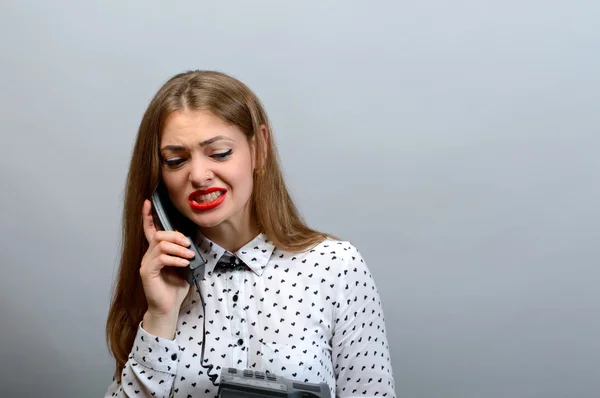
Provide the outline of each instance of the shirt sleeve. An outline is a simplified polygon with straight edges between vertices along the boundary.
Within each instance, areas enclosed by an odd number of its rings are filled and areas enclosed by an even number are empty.
[[[122,371],[120,383],[114,378],[106,393],[104,398],[115,397],[137,397],[144,398],[149,397],[166,398],[170,397],[179,360],[179,347],[175,340],[170,340],[151,335],[142,328],[142,323],[140,323],[133,345],[132,350]]]
[[[378,291],[369,269],[357,249],[351,245],[346,252],[347,260],[340,273],[336,304],[334,308],[335,320],[332,342],[332,352],[336,384],[336,396],[341,397],[395,397],[395,388],[383,310]]]

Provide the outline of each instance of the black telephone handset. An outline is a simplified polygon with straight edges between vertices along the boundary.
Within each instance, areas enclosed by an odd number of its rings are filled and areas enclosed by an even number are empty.
[[[174,220],[176,215],[179,217],[183,217],[176,209],[173,205],[166,190],[164,183],[160,182],[152,195],[151,201],[152,203],[152,211],[154,222],[158,229],[173,231],[175,230]],[[206,261],[199,252],[191,236],[186,236],[192,244],[187,248],[194,251],[195,255],[192,259],[188,259],[191,263],[185,267],[174,267],[177,271],[189,284],[193,286],[203,278],[205,273]]]

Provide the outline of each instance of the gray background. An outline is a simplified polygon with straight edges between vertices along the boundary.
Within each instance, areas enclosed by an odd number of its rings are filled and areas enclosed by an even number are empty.
[[[384,303],[399,397],[591,397],[600,394],[599,246],[600,160],[600,4],[596,1],[456,1],[430,0],[414,2],[221,2],[139,1],[3,1],[0,9],[1,233],[1,259],[0,386],[3,397],[101,397],[110,383],[113,364],[104,344],[104,327],[118,254],[123,186],[135,133],[144,109],[159,86],[174,73],[194,68],[222,70],[243,80],[255,90],[267,107],[292,193],[310,224],[352,241],[362,251],[376,279]]]

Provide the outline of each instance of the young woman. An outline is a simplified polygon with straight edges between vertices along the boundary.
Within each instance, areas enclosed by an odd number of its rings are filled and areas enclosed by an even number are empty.
[[[376,285],[359,251],[350,243],[311,229],[303,222],[287,191],[279,164],[268,118],[258,98],[245,84],[221,72],[195,71],[176,75],[159,90],[145,112],[138,133],[128,174],[123,217],[122,251],[119,274],[107,322],[107,342],[116,361],[115,377],[105,397],[217,397],[220,372],[226,368],[247,369],[303,382],[327,384],[332,396],[396,396],[383,313]],[[176,231],[164,231],[154,224],[150,198],[159,183],[164,187],[179,219]],[[178,273],[194,255],[188,245],[195,245],[206,262],[204,277],[193,287]]]

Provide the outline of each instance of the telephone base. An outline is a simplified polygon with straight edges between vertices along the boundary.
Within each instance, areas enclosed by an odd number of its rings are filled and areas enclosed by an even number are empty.
[[[240,370],[233,368],[224,368],[221,372],[221,377],[219,385],[219,392],[218,396],[221,398],[252,398],[273,397],[308,398],[331,398],[329,387],[326,383],[305,383],[292,380],[270,373],[256,372],[249,370]]]

